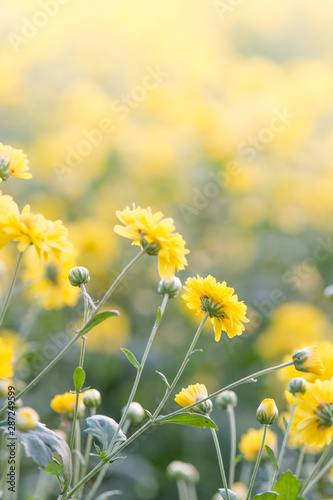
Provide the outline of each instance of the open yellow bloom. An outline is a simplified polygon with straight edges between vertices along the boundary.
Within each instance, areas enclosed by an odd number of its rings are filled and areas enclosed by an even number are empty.
[[[190,385],[185,389],[184,387],[181,392],[176,395],[175,400],[180,406],[185,407],[198,402],[198,405],[191,408],[190,411],[198,411],[199,413],[208,414],[212,411],[212,403],[209,399],[200,404],[200,401],[208,396],[207,387],[203,384],[196,383],[198,384]]]
[[[0,337],[0,379],[5,379],[9,377],[12,377],[13,373],[13,355],[14,349],[10,342],[6,342],[6,340]]]
[[[308,372],[317,375],[322,375],[325,371],[325,367],[319,355],[319,350],[318,346],[311,346],[300,350],[293,353],[293,359],[296,370],[304,372]]]
[[[234,292],[233,288],[227,287],[226,282],[217,282],[215,278],[210,275],[206,278],[202,278],[197,275],[197,278],[188,278],[183,288],[189,292],[181,297],[187,302],[187,308],[195,311],[196,315],[203,316],[208,311],[215,333],[215,340],[219,341],[221,336],[222,330],[226,331],[230,339],[237,335],[241,335],[245,328],[242,323],[250,321],[245,316],[247,309],[246,305],[242,302],[238,302],[238,297]]]
[[[24,179],[28,179],[32,178],[32,174],[29,171],[27,156],[23,152],[22,150],[19,150],[7,145],[5,145],[0,142],[0,182],[5,181],[11,176]]]
[[[245,459],[249,461],[255,461],[256,459],[261,445],[264,428],[258,429],[250,428],[247,432],[241,436],[239,447],[240,452],[244,454]],[[267,430],[265,442],[269,447],[276,451],[277,447],[277,435],[268,428]]]
[[[175,229],[173,218],[163,218],[162,212],[158,212],[153,214],[150,207],[146,209],[133,205],[133,209],[127,208],[116,212],[117,217],[123,222],[124,226],[118,225],[114,226],[114,231],[118,234],[122,236],[133,240],[132,245],[138,245],[145,249],[149,255],[158,255],[158,267],[161,278],[166,278],[168,282],[176,271],[183,270],[187,264],[185,255],[190,252],[185,247],[186,243],[179,233],[174,233]]]
[[[73,418],[76,400],[76,394],[67,392],[60,395],[56,395],[51,401],[50,405],[53,410],[62,415],[69,420]],[[84,414],[85,410],[85,406],[83,400],[82,394],[79,395],[78,412],[78,418],[82,418]]]
[[[329,444],[333,437],[333,379],[324,381],[317,380],[313,383],[306,383],[306,391],[303,395],[299,393],[295,401],[295,411],[291,429],[292,434],[298,442],[313,447],[319,452],[326,444]]]

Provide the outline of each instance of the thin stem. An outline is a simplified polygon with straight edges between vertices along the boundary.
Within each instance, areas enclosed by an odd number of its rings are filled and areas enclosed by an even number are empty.
[[[192,500],[197,500],[197,495],[195,485],[193,483],[189,483],[188,485],[188,489],[189,499]]]
[[[259,451],[255,465],[251,479],[247,495],[246,500],[250,500],[252,490],[256,476],[259,466],[264,446],[267,431],[268,425],[266,424],[265,423],[264,427],[261,445]]]
[[[255,381],[255,378],[271,372],[291,365],[293,364],[293,360],[279,365],[269,368],[256,372],[237,381],[228,385],[223,388],[200,400],[200,403],[213,398],[223,392],[234,388],[251,380]],[[188,406],[175,411],[167,415],[168,418],[183,412],[198,404],[195,402]]]
[[[176,483],[177,487],[178,495],[179,500],[190,500],[189,497],[187,486],[187,485],[184,479],[177,479]]]
[[[285,450],[287,443],[289,433],[293,419],[295,410],[295,402],[297,395],[297,393],[295,393],[293,403],[291,409],[290,416],[281,447],[280,453],[278,458],[277,465],[278,466],[274,474],[271,485],[271,490],[273,490],[274,485],[276,481],[281,468],[281,466]]]
[[[1,325],[3,320],[9,304],[18,272],[18,270],[23,253],[24,252],[19,252],[15,266],[10,282],[8,290],[3,303],[2,308],[0,315],[0,327]]]
[[[317,480],[317,476],[314,481],[312,481],[317,471],[325,460],[332,450],[333,444],[333,439],[328,446],[324,451],[316,464],[312,472],[305,483],[302,487],[300,492],[299,495],[302,496],[309,488],[311,483],[311,487]]]
[[[155,421],[163,407],[170,395],[173,391],[187,364],[189,360],[195,346],[198,340],[203,327],[209,315],[210,314],[206,313],[205,314],[198,328],[190,346],[180,368],[179,369],[173,381],[169,387],[153,415],[152,420]],[[194,403],[190,406],[194,406],[198,403]],[[206,398],[201,401],[204,401],[210,398]],[[183,408],[179,411],[179,412],[183,411]]]
[[[302,493],[305,494],[306,494],[319,479],[325,475],[328,470],[332,467],[333,463],[333,459],[332,457],[318,473],[316,477],[311,481],[309,483]]]
[[[85,476],[88,466],[91,447],[93,439],[93,435],[89,433],[87,437],[86,444],[84,458],[84,463],[82,469],[81,468],[80,480]],[[90,411],[90,416],[94,416],[96,413],[96,408],[91,408]],[[78,500],[81,500],[83,492],[83,488],[78,495]]]
[[[15,481],[16,485],[15,490],[15,494],[13,500],[17,500],[19,497],[20,471],[21,451],[21,447],[19,441],[17,441],[15,463]]]
[[[300,451],[297,465],[295,475],[297,479],[299,479],[305,455],[305,445],[303,442]]]
[[[234,481],[235,468],[236,446],[236,428],[235,415],[233,406],[230,403],[227,407],[227,413],[229,421],[230,429],[230,455],[229,478],[229,483],[230,489],[232,489]]]
[[[230,500],[229,493],[226,476],[224,468],[222,456],[220,447],[219,443],[215,429],[211,428],[211,431],[215,446],[219,465],[222,481],[223,487],[224,487],[227,500]]]
[[[78,482],[80,474],[80,458],[79,454],[81,449],[81,441],[80,426],[79,422],[77,422],[75,434],[75,449],[77,452],[75,455],[75,462],[74,471],[73,482],[76,483]]]

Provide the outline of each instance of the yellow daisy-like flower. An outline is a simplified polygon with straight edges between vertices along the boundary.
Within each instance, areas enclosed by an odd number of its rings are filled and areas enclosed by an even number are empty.
[[[199,402],[208,396],[207,387],[203,384],[196,383],[198,384],[190,385],[186,388],[182,388],[182,391],[176,395],[175,400],[180,406],[185,407],[195,403],[199,404],[189,409],[191,411],[196,411],[200,413],[207,414],[211,413],[212,407],[212,402],[209,400],[207,400],[202,403]]]
[[[23,179],[29,179],[33,177],[29,170],[27,157],[22,150],[18,150],[8,145],[5,145],[0,142],[0,182],[5,181],[11,176]]]
[[[13,355],[14,351],[13,347],[10,342],[6,342],[4,338],[0,338],[0,379],[5,379],[13,376]]]
[[[333,378],[328,381],[323,381],[317,380],[313,383],[306,383],[306,391],[303,395],[299,393],[295,401],[295,411],[293,421],[291,427],[291,432],[299,442],[312,447],[319,451],[327,444],[329,444],[333,437]]]
[[[322,375],[325,371],[325,367],[321,359],[319,354],[319,350],[318,346],[311,346],[294,352],[292,356],[296,370],[311,373],[317,375]]]
[[[208,311],[215,333],[215,340],[219,341],[221,336],[222,330],[225,330],[229,338],[231,338],[237,335],[241,335],[245,328],[242,323],[250,321],[245,316],[247,309],[246,305],[242,302],[238,302],[238,297],[234,292],[233,288],[227,287],[226,282],[217,282],[215,278],[210,275],[204,279],[197,274],[197,278],[188,278],[183,288],[189,292],[181,297],[187,302],[187,308],[195,311],[196,315],[203,316]]]
[[[239,447],[240,452],[244,454],[245,459],[249,461],[255,461],[257,457],[261,445],[264,428],[258,429],[250,428],[247,432],[241,436]],[[265,442],[273,451],[277,451],[277,435],[268,428],[267,430]]]
[[[158,267],[161,278],[165,278],[169,281],[176,271],[183,270],[187,264],[185,255],[190,252],[185,247],[186,243],[179,233],[174,233],[175,229],[173,218],[163,218],[162,212],[152,213],[150,206],[146,209],[133,205],[133,209],[127,208],[116,212],[117,216],[124,225],[116,225],[113,230],[118,234],[122,236],[133,240],[132,245],[137,245],[145,248],[148,255],[158,255]]]
[[[76,394],[67,392],[65,394],[57,395],[52,399],[50,404],[52,409],[63,416],[69,420],[73,419],[74,412],[76,400]],[[78,418],[82,418],[84,414],[85,410],[85,406],[83,400],[82,394],[80,394],[79,397],[78,410],[77,414]]]
[[[54,221],[48,220],[41,214],[33,214],[30,210],[30,206],[26,205],[21,214],[16,204],[6,196],[0,195],[0,220],[1,224],[0,235],[0,247],[11,241],[18,242],[18,250],[22,252],[26,250],[30,245],[34,246],[39,257],[46,259],[49,253],[53,254],[61,263],[64,259],[64,254],[73,248],[67,237],[67,230],[60,220]]]

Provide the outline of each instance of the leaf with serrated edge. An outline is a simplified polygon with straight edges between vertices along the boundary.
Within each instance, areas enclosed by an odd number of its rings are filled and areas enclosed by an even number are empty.
[[[276,470],[278,470],[278,466],[273,450],[267,445],[265,445],[266,451]]]
[[[289,471],[288,471],[282,475],[275,485],[274,490],[276,492],[279,494],[279,500],[298,500],[298,495],[300,488],[300,481]]]
[[[209,427],[210,428],[218,429],[216,425],[208,416],[196,413],[183,412],[185,413],[180,413],[171,417],[165,417],[161,416],[158,421],[154,422],[157,424],[161,424],[170,423],[186,425],[197,427],[205,428]]]
[[[137,369],[139,368],[140,364],[133,353],[129,350],[125,348],[121,348],[121,351],[125,354],[127,358],[133,366]]]
[[[97,314],[91,318],[81,330],[77,331],[78,334],[83,335],[87,333],[93,328],[106,320],[110,317],[115,316],[119,316],[119,312],[115,310],[111,310],[109,311],[105,311],[101,313]]]
[[[115,433],[118,427],[118,423],[111,418],[103,415],[97,415],[86,418],[86,421],[89,427],[84,431],[93,435],[101,443],[103,447],[103,451],[108,449]],[[126,441],[126,437],[122,431],[120,430],[117,437],[116,442]]]

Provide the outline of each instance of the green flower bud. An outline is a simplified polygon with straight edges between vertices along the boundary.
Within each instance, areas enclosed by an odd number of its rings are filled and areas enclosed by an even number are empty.
[[[90,390],[83,392],[82,395],[83,402],[85,406],[91,408],[95,408],[99,406],[101,402],[101,395],[99,391],[94,389],[90,389]]]
[[[211,412],[213,408],[213,404],[211,400],[209,398],[208,400],[201,402],[199,401],[193,408],[192,407],[193,411],[200,413],[204,415],[209,415]]]
[[[136,425],[140,423],[143,419],[145,415],[145,411],[144,410],[140,404],[136,402],[132,402],[129,407],[129,409],[127,415],[127,419],[129,419],[130,420],[132,424]]]
[[[179,278],[175,276],[174,276],[172,277],[171,277],[170,281],[166,281],[166,279],[164,278],[160,280],[157,291],[158,291],[158,293],[162,295],[167,294],[169,295],[169,298],[174,298],[182,288],[182,284]]]
[[[289,392],[295,395],[297,393],[305,393],[306,391],[306,381],[304,378],[300,377],[296,377],[292,379],[291,380],[288,387],[288,392]]]
[[[199,473],[195,467],[191,464],[178,461],[173,461],[168,465],[167,470],[167,474],[168,478],[172,480],[176,480],[181,479],[188,483],[196,484],[199,480]]]
[[[256,415],[258,421],[262,424],[270,425],[272,424],[277,420],[278,416],[278,410],[274,400],[269,398],[267,398],[262,401],[257,410]]]
[[[78,266],[71,269],[71,270],[68,275],[69,280],[72,286],[76,286],[79,287],[83,284],[87,284],[90,280],[89,270],[82,266]]]
[[[215,401],[216,401],[217,406],[219,406],[222,410],[226,411],[229,405],[233,406],[231,407],[236,407],[238,402],[238,399],[236,394],[232,391],[224,391],[217,396]]]
[[[17,410],[16,417],[16,424],[18,429],[22,432],[26,432],[32,430],[36,428],[37,424],[40,420],[40,418],[38,414],[33,408],[29,407],[22,407]]]

